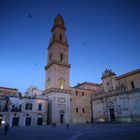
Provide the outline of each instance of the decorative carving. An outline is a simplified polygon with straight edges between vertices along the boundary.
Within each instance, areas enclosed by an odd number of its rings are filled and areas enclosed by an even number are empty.
[[[59,103],[65,103],[66,101],[66,99],[61,97],[59,97],[58,100]]]

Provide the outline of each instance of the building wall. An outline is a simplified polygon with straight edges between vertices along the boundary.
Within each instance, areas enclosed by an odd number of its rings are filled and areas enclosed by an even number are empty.
[[[47,95],[48,96],[49,106],[49,114],[48,112],[49,117],[48,115],[49,120],[48,120],[50,124],[53,123],[61,124],[62,123],[69,123],[70,121],[70,95],[67,93],[52,92]],[[63,122],[61,122],[61,115],[63,115]]]
[[[72,102],[70,102],[71,108],[71,123],[84,123],[91,122],[91,114],[92,116],[91,111],[91,91],[84,90],[76,88],[71,88],[71,97],[70,101]],[[78,108],[78,112],[77,110]]]
[[[112,107],[114,110],[115,121],[125,122],[140,121],[140,97],[140,70],[136,70],[138,71],[133,71],[131,72],[115,78],[112,78],[112,76],[103,79],[103,86],[104,90],[100,92],[97,92],[94,96],[94,93],[92,97],[93,99],[92,105],[93,107],[93,113],[94,121],[102,121],[106,120],[107,121],[111,121],[110,110]],[[115,87],[109,87],[110,85],[114,85],[112,84],[114,81],[115,85]],[[132,80],[134,82],[134,86],[133,88],[131,84]],[[105,82],[109,82],[112,83],[107,85]]]

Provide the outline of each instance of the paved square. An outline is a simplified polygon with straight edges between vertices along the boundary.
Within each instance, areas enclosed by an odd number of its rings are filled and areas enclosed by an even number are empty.
[[[71,125],[69,130],[68,131],[65,125],[60,125],[55,128],[53,128],[50,126],[22,127],[11,127],[6,136],[4,136],[4,132],[3,128],[0,128],[0,140],[104,140],[140,140],[140,124],[92,124],[94,125],[88,124],[81,124],[77,125]]]

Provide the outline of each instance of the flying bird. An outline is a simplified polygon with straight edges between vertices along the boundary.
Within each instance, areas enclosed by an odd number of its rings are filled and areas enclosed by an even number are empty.
[[[32,18],[32,16],[29,12],[28,17],[31,18]]]

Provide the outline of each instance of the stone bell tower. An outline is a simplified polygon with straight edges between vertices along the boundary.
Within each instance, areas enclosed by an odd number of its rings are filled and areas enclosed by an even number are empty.
[[[69,84],[69,72],[70,66],[68,63],[68,44],[66,34],[66,29],[64,21],[61,15],[57,15],[57,16],[54,21],[54,24],[51,31],[52,31],[52,33],[50,41],[48,48],[48,61],[46,66],[45,67],[46,76],[45,79],[45,90],[44,94],[48,96],[49,106],[48,123],[68,123],[70,119],[70,103]]]
[[[52,31],[52,34],[50,42],[48,48],[48,62],[46,68],[45,66],[46,74],[46,79],[45,86],[45,90],[48,89],[52,88],[63,89],[68,89],[69,87],[69,72],[70,66],[68,63],[68,44],[66,36],[66,28],[64,22],[64,21],[61,15],[58,15],[55,19],[53,27],[51,31]]]

